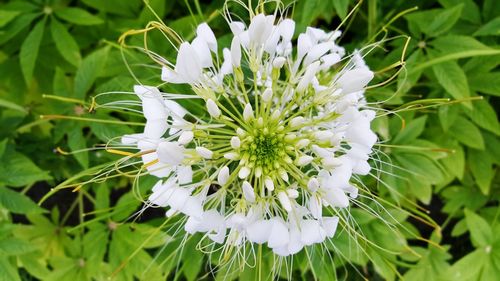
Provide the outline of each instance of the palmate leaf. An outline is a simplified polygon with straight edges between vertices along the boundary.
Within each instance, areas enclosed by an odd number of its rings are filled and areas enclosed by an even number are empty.
[[[25,40],[21,46],[20,53],[20,62],[23,75],[26,83],[30,84],[33,74],[35,66],[36,60],[38,56],[39,49],[43,35],[45,26],[45,19],[39,22],[38,22]]]
[[[13,20],[21,12],[16,11],[12,11],[0,10],[0,27],[2,27],[4,26]]]
[[[11,22],[6,26],[6,28],[5,32],[1,33],[0,34],[0,45],[5,43],[16,36],[17,35],[23,30],[29,26],[33,20],[39,16],[38,14],[32,13],[25,13],[27,14],[22,14],[17,17]]]
[[[81,62],[81,58],[79,49],[78,45],[74,39],[64,26],[55,18],[51,18],[51,33],[55,44],[58,50],[65,60],[74,65],[74,66],[78,66]]]
[[[483,194],[489,194],[490,190],[491,183],[495,175],[495,170],[493,167],[493,161],[490,156],[489,153],[484,150],[482,152],[481,150],[469,149],[467,154],[468,156],[468,163],[476,182]]]
[[[497,17],[484,25],[477,30],[473,35],[476,36],[496,36],[500,35],[500,17]]]
[[[483,150],[484,148],[484,141],[480,130],[471,122],[467,119],[461,116],[458,116],[454,123],[450,128],[448,132],[451,135],[460,142],[472,148]]]

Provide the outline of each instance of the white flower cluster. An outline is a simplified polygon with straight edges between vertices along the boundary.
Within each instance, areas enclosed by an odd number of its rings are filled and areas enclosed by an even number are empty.
[[[358,51],[346,58],[344,49],[335,43],[340,35],[340,31],[328,32],[310,27],[298,37],[295,49],[292,42],[295,30],[295,21],[257,13],[247,27],[243,22],[229,21],[233,37],[230,47],[222,49],[222,60],[218,55],[218,42],[210,27],[205,23],[198,26],[195,40],[179,45],[176,64],[165,63],[161,76],[165,82],[189,84],[193,93],[171,94],[159,92],[159,88],[141,85],[135,86],[134,91],[141,100],[143,113],[147,121],[143,133],[123,136],[122,143],[126,145],[136,145],[142,157],[143,166],[150,174],[160,178],[149,198],[149,203],[168,208],[167,216],[182,214],[187,217],[184,227],[187,233],[203,232],[209,239],[229,247],[266,243],[277,255],[286,256],[299,252],[303,247],[323,242],[335,235],[341,209],[349,207],[349,200],[357,197],[358,191],[352,174],[365,175],[371,170],[367,160],[378,137],[369,129],[376,112],[364,109],[364,88],[373,77]],[[172,99],[175,97],[191,98],[195,101],[203,100],[206,114],[202,115],[191,113]]]

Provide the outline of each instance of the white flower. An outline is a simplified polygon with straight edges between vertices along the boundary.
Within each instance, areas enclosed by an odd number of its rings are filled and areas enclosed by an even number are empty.
[[[137,146],[144,168],[151,174],[161,178],[153,188],[149,200],[150,204],[169,208],[168,215],[182,214],[188,218],[183,227],[187,233],[201,232],[214,242],[241,248],[248,243],[265,244],[277,255],[286,256],[297,253],[305,247],[320,243],[333,237],[339,223],[339,218],[358,194],[358,178],[354,175],[368,175],[371,169],[368,161],[377,137],[369,126],[376,115],[374,111],[365,107],[364,89],[374,76],[358,50],[348,58],[343,48],[336,44],[341,32],[326,32],[320,29],[307,27],[305,33],[298,34],[296,47],[292,42],[295,31],[295,21],[275,15],[256,14],[248,25],[228,20],[233,36],[229,48],[224,48],[220,58],[216,37],[206,22],[199,25],[194,40],[180,43],[175,63],[163,59],[161,78],[168,83],[186,84],[187,93],[161,93],[158,88],[140,85],[133,88],[139,98],[145,120],[145,130],[137,134],[122,136],[122,144],[127,147]],[[189,111],[175,102],[177,98],[198,100],[196,110]]]

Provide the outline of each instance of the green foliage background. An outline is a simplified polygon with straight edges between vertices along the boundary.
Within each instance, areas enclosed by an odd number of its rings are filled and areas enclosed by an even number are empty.
[[[117,157],[102,151],[86,151],[69,156],[56,152],[55,148],[72,151],[88,148],[125,133],[132,133],[137,127],[85,120],[124,120],[124,116],[104,110],[88,113],[89,97],[97,93],[112,90],[130,91],[134,82],[123,61],[117,41],[118,37],[127,30],[141,28],[155,18],[141,0],[11,0],[0,5],[0,280],[107,280],[110,276],[118,280],[198,280],[225,279],[256,280],[255,269],[251,268],[242,273],[223,270],[211,274],[208,259],[195,249],[197,236],[188,240],[180,252],[181,239],[161,230],[163,212],[159,210],[149,210],[136,221],[130,218],[142,205],[132,192],[131,179],[122,177],[88,185],[76,192],[61,190],[38,207],[37,202],[53,187],[67,179]],[[368,95],[370,100],[386,100],[385,109],[402,110],[399,115],[389,115],[378,118],[374,127],[384,145],[379,148],[392,159],[392,165],[383,168],[394,175],[383,174],[380,179],[392,188],[372,183],[369,187],[383,199],[401,207],[388,209],[403,233],[405,229],[419,233],[420,239],[408,234],[396,237],[382,221],[353,210],[353,215],[365,236],[386,251],[363,243],[356,244],[341,231],[333,240],[337,253],[329,246],[331,256],[324,253],[307,258],[304,254],[296,256],[293,269],[293,280],[452,280],[498,280],[500,273],[500,215],[499,199],[500,127],[498,119],[500,88],[500,7],[497,0],[393,0],[387,1],[367,0],[342,29],[345,36],[340,43],[350,50],[365,45],[384,26],[391,36],[408,35],[412,38],[408,46],[405,68],[391,85],[371,90]],[[150,5],[167,24],[189,39],[197,23],[208,20],[219,37],[229,32],[219,13],[224,1],[183,1],[149,0]],[[351,0],[298,0],[292,12],[300,32],[309,24],[333,30],[356,4]],[[400,59],[405,40],[401,38],[387,42],[366,57],[372,70],[380,70]],[[420,205],[435,226],[428,225],[402,211],[414,205]],[[168,53],[166,45],[159,36],[151,48]],[[145,195],[154,182],[147,178],[140,183],[140,192]],[[388,23],[397,14],[415,6],[419,9]],[[141,79],[149,79],[160,72],[153,70],[139,74]],[[269,273],[273,259],[265,258],[261,268]],[[132,56],[128,62],[132,65],[143,62],[140,57]],[[55,115],[72,116],[83,120],[62,120]],[[380,80],[388,78],[387,74],[379,73]],[[444,102],[443,97],[459,102]]]

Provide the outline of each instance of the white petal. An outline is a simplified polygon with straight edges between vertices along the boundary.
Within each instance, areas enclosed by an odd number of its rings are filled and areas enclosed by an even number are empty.
[[[300,224],[301,236],[301,240],[304,245],[311,245],[315,243],[319,243],[323,242],[326,237],[326,234],[324,229],[322,228],[317,220],[303,220]]]
[[[266,187],[269,191],[273,191],[275,187],[274,186],[274,182],[270,177],[266,177],[264,181],[264,183]]]
[[[184,153],[185,148],[177,143],[175,142],[169,142],[166,141],[159,143],[157,150],[158,158],[160,162],[167,164],[173,165],[177,165],[181,164],[184,159],[185,158]]]
[[[238,175],[240,179],[244,179],[247,178],[251,171],[248,167],[242,167],[239,172]]]
[[[301,240],[301,234],[297,228],[295,227],[291,229],[290,230],[290,237],[288,245],[288,253],[292,255],[297,253],[301,250],[303,249],[304,245]]]
[[[288,229],[284,222],[280,219],[274,217],[271,221],[271,226],[272,224],[271,230],[269,235],[268,246],[268,247],[272,248],[276,248],[287,245],[289,241],[289,234]]]
[[[262,100],[267,103],[267,102],[271,101],[273,94],[273,92],[271,88],[266,88],[262,94]]]
[[[203,23],[198,26],[196,31],[197,35],[198,36],[204,39],[211,51],[215,53],[217,52],[217,41],[215,36],[212,30],[208,25],[207,23]]]
[[[321,141],[325,141],[329,140],[334,136],[333,132],[324,130],[322,131],[318,131],[314,133],[314,136],[317,140]]]
[[[315,76],[321,62],[317,61],[308,66],[305,73],[304,74],[298,84],[296,88],[296,92],[300,93],[304,92],[312,81]]]
[[[313,44],[309,36],[305,34],[301,33],[298,38],[297,49],[297,58],[296,63],[300,64],[301,61],[305,54],[312,48]],[[299,65],[295,66],[298,67],[298,66]]]
[[[342,189],[337,188],[333,188],[325,191],[324,198],[326,202],[330,205],[334,207],[345,208],[349,206],[349,199]]]
[[[319,182],[316,178],[312,178],[308,181],[308,185],[307,186],[310,192],[316,192],[318,190],[319,186]]]
[[[185,83],[185,81],[179,74],[172,70],[166,67],[162,67],[161,80],[165,81],[165,82],[177,84]]]
[[[194,134],[192,131],[183,131],[179,137],[178,142],[179,144],[184,145],[188,144],[189,143],[193,140]]]
[[[224,154],[224,158],[228,159],[229,160],[239,160],[239,154],[235,152],[229,152],[231,153],[226,153]]]
[[[329,54],[322,57],[321,60],[322,63],[320,67],[321,70],[327,70],[332,66],[337,63],[340,62],[341,58],[338,54],[334,53],[333,54]]]
[[[237,149],[240,148],[241,143],[240,139],[236,136],[233,136],[230,141],[231,146],[233,149]]]
[[[358,69],[353,69],[346,72],[339,77],[336,81],[340,88],[342,88],[344,94],[348,94],[354,92],[360,91],[372,80],[374,76],[373,72],[366,68],[356,68]]]
[[[202,72],[202,68],[200,60],[196,52],[192,46],[189,43],[185,42],[180,45],[177,57],[176,65],[175,70],[182,78],[184,82],[189,84],[193,84],[198,82],[201,76]]]
[[[299,194],[297,190],[292,188],[290,188],[286,190],[286,192],[289,198],[294,199],[298,198]]]
[[[309,209],[310,211],[312,216],[317,219],[321,218],[322,214],[322,203],[320,199],[315,196],[311,196],[309,200]]]
[[[188,111],[176,102],[172,100],[165,100],[167,99],[163,100],[165,106],[169,112],[170,115],[175,118],[181,118],[185,116],[187,112]]]
[[[292,38],[294,33],[295,27],[295,23],[293,20],[289,19],[285,19],[281,21],[278,26],[279,30],[284,42],[289,42]]]
[[[196,147],[195,149],[198,154],[202,157],[206,159],[212,159],[213,155],[213,152],[210,150],[204,147]]]
[[[244,121],[247,122],[250,120],[254,119],[254,115],[252,107],[248,102],[245,106],[243,114]]]
[[[189,197],[189,191],[186,189],[179,187],[173,189],[172,195],[169,197],[168,204],[171,208],[176,210],[180,210],[185,206],[186,202]]]
[[[209,47],[203,38],[197,37],[192,41],[191,45],[193,49],[196,53],[200,62],[201,67],[206,68],[212,67],[213,63]]]
[[[292,209],[290,200],[286,192],[282,191],[277,194],[277,196],[279,201],[282,207],[288,212],[290,212]]]
[[[178,183],[182,185],[185,184],[191,183],[193,178],[193,171],[191,167],[192,166],[179,166],[177,170],[177,175]]]
[[[299,117],[295,117],[290,120],[289,125],[293,128],[295,128],[300,126],[305,123],[305,118],[301,116],[297,116]]]
[[[231,43],[231,50],[230,48],[232,64],[235,67],[239,67],[241,63],[241,46],[240,41],[238,37],[234,37]]]
[[[325,231],[326,236],[330,238],[332,238],[334,235],[338,226],[339,218],[335,216],[336,217],[323,217],[322,221],[322,225]]]
[[[262,244],[268,241],[270,236],[272,223],[268,220],[257,220],[249,225],[246,230],[248,240],[253,243]]]
[[[155,192],[149,196],[148,201],[155,205],[159,206],[164,207],[168,206],[168,202],[173,194],[174,188],[164,188],[166,189],[157,190],[159,191]]]
[[[233,64],[230,50],[226,48],[224,48],[223,51],[223,56],[224,60],[220,69],[220,74],[222,75],[226,75],[232,73],[233,73]]]
[[[149,120],[146,122],[143,135],[147,138],[154,139],[160,139],[166,132],[168,128],[168,126],[167,119],[155,119],[153,120]]]
[[[273,60],[273,64],[272,62],[274,68],[278,68],[276,69],[282,68],[286,61],[286,58],[282,57],[277,57]]]
[[[245,30],[245,27],[244,23],[237,21],[231,21],[229,25],[232,32],[235,36],[239,35],[241,33]]]
[[[250,43],[256,46],[263,44],[267,40],[270,35],[272,31],[274,20],[274,16],[266,16],[263,14],[258,14],[252,18],[251,22],[248,28],[249,37],[250,39]]]
[[[221,112],[218,106],[217,105],[212,99],[208,99],[206,102],[207,109],[209,114],[214,118],[218,118],[221,114]]]
[[[249,202],[253,203],[254,201],[255,203],[255,193],[253,188],[249,182],[248,181],[244,181],[242,184],[242,189],[244,198]]]
[[[140,85],[134,85],[134,92],[141,98],[142,102],[142,106],[144,117],[149,120],[158,119],[164,119],[168,117],[167,111],[163,103],[160,92],[157,88],[148,86]]]
[[[200,201],[197,198],[190,196],[186,201],[183,207],[180,211],[188,216],[197,218],[201,218],[203,213],[203,208]]]
[[[313,46],[308,52],[304,60],[303,65],[306,66],[317,60],[324,55],[334,46],[334,42],[325,42]]]
[[[120,142],[124,145],[128,145],[137,143],[141,138],[144,138],[144,135],[139,133],[140,134],[129,134],[123,135]]]
[[[217,179],[218,183],[222,186],[226,184],[229,178],[230,174],[229,168],[226,166],[224,166],[219,172]]]
[[[299,166],[304,166],[310,164],[314,159],[314,157],[307,155],[305,155],[300,157],[296,160],[296,164]]]

